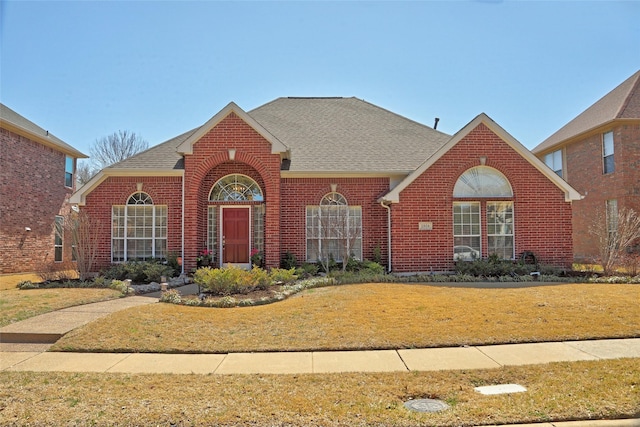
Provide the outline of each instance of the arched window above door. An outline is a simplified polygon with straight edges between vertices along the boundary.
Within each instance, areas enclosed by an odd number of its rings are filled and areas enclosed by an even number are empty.
[[[454,187],[453,197],[477,198],[498,197],[513,197],[513,193],[512,188],[508,180],[502,173],[495,169],[487,166],[479,166],[468,169],[458,179]]]
[[[239,174],[231,174],[222,178],[215,183],[212,188],[209,197],[209,201],[263,201],[264,199],[262,191],[259,185],[251,178],[245,175]]]

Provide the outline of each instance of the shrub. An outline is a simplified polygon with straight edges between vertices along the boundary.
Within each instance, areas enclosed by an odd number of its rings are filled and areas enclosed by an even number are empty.
[[[298,264],[297,265],[297,260],[294,254],[289,251],[287,251],[282,259],[281,263],[281,267],[285,269],[287,269],[296,268]]]
[[[319,268],[317,264],[305,263],[295,270],[296,271],[296,275],[301,278],[307,278],[318,275],[319,269]]]
[[[244,294],[256,289],[265,289],[271,284],[271,280],[266,271],[258,267],[254,267],[251,271],[247,271],[231,265],[225,268],[219,268],[213,269],[209,267],[197,269],[194,275],[194,282],[207,291],[216,295],[221,295]]]
[[[32,282],[28,280],[23,280],[25,281],[20,281],[17,285],[18,288],[22,290],[31,289],[38,289],[39,287],[39,285]]]
[[[160,302],[179,304],[182,302],[182,298],[180,292],[175,289],[171,289],[161,293]]]
[[[131,280],[135,283],[139,283],[160,282],[161,276],[172,277],[174,274],[173,268],[167,265],[164,265],[156,261],[129,261],[117,264],[113,264],[103,275],[108,280]]]
[[[109,286],[110,289],[113,289],[118,291],[124,296],[134,293],[135,293],[135,290],[127,285],[124,281],[118,280],[112,280]]]
[[[274,268],[270,270],[269,275],[270,279],[272,283],[291,283],[297,279],[296,271],[295,267],[288,269],[282,269]]]

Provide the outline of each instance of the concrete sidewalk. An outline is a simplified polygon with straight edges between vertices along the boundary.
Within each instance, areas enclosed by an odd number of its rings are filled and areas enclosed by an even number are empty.
[[[16,348],[9,344],[0,344],[0,370],[17,371],[36,371],[93,372],[199,374],[290,374],[358,372],[395,372],[484,369],[518,365],[541,364],[553,362],[609,359],[620,358],[640,358],[640,338],[603,340],[500,345],[447,348],[358,351],[248,353],[210,354],[95,353],[45,352],[20,345]]]

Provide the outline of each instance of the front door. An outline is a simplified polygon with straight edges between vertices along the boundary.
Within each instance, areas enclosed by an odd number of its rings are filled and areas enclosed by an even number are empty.
[[[237,264],[250,266],[249,255],[249,219],[250,207],[224,207],[222,210],[222,264]]]

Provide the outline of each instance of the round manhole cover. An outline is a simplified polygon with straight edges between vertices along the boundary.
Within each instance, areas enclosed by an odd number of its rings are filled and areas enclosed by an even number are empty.
[[[404,405],[407,409],[419,412],[439,412],[444,410],[449,409],[449,405],[442,401],[434,399],[415,399],[404,403]]]

